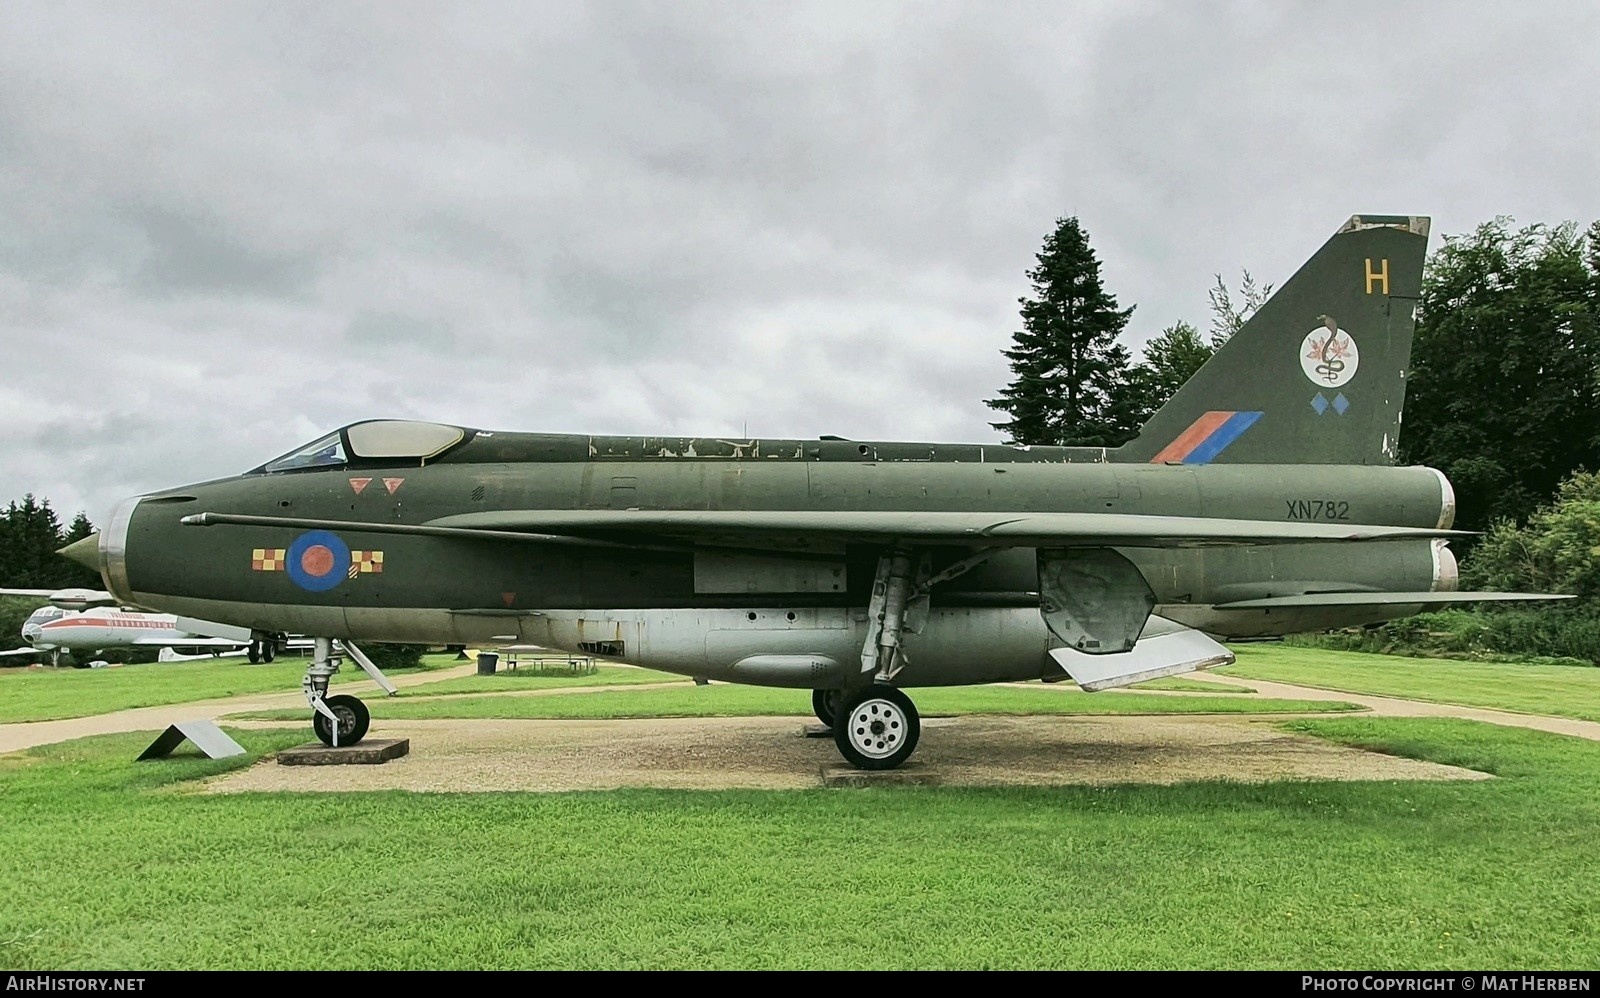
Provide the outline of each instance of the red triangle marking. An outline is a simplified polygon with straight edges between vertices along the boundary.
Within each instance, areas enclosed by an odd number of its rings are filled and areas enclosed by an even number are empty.
[[[383,478],[383,484],[390,495],[394,494],[403,482],[404,478]]]
[[[512,592],[503,592],[501,595],[504,603],[507,608],[510,608],[516,599],[516,593]]]
[[[351,478],[349,481],[355,493],[359,495],[372,480],[371,478]]]

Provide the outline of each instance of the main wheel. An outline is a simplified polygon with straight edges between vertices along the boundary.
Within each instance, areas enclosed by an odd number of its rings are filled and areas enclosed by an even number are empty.
[[[326,698],[324,703],[338,720],[338,745],[342,747],[357,744],[369,730],[370,713],[364,702],[354,696],[339,695]],[[312,722],[316,736],[326,745],[333,746],[333,727],[329,719],[320,712],[314,712]]]
[[[252,664],[257,664],[262,660],[263,648],[263,643],[258,641],[252,640],[247,647],[247,655],[248,661]]]
[[[277,653],[276,641],[272,639],[266,639],[261,644],[261,657],[264,662],[269,663],[273,662]]]
[[[825,725],[832,728],[842,694],[840,690],[820,690],[813,690],[812,703],[815,716]]]
[[[844,697],[837,710],[838,721],[833,726],[836,745],[845,759],[858,769],[883,770],[899,767],[913,753],[920,735],[920,718],[910,699],[900,689],[880,684],[874,684]]]

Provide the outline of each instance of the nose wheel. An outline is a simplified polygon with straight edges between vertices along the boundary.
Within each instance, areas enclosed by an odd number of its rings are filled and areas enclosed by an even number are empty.
[[[865,770],[886,770],[898,767],[913,753],[920,735],[920,718],[911,700],[900,689],[882,684],[875,684],[846,695],[839,704],[833,729],[836,746],[845,759],[857,768]]]
[[[319,740],[331,747],[353,746],[366,735],[370,722],[370,713],[364,701],[349,695],[328,696],[330,678],[339,671],[340,653],[347,653],[392,696],[398,691],[359,648],[348,642],[337,642],[328,638],[314,638],[313,658],[302,681],[302,689],[312,710],[313,729]]]
[[[355,744],[367,733],[370,722],[370,713],[365,703],[357,697],[346,695],[339,695],[326,698],[322,702],[328,713],[333,715],[331,719],[320,710],[313,713],[312,724],[318,739],[328,746],[347,746]]]

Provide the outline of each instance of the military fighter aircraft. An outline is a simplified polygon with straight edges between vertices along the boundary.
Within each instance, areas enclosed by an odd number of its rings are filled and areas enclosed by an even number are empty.
[[[1352,217],[1124,447],[1110,448],[775,439],[613,437],[502,432],[396,419],[354,423],[236,477],[130,499],[117,508],[93,551],[78,550],[122,600],[253,628],[321,636],[303,684],[319,737],[331,744],[359,741],[370,719],[361,700],[326,695],[343,647],[360,640],[476,645],[507,634],[527,643],[715,680],[809,690],[843,757],[859,768],[891,769],[913,754],[921,723],[906,688],[1068,678],[1093,691],[1233,661],[1217,638],[1264,636],[1381,621],[1442,603],[1526,596],[1456,592],[1452,486],[1438,470],[1393,465],[1429,220],[1415,217]]]

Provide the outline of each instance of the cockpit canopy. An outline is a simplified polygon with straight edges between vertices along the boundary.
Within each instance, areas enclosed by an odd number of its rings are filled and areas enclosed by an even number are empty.
[[[266,473],[367,464],[421,463],[438,456],[466,438],[468,431],[459,427],[434,423],[400,420],[373,420],[350,425],[296,449],[255,470]]]

